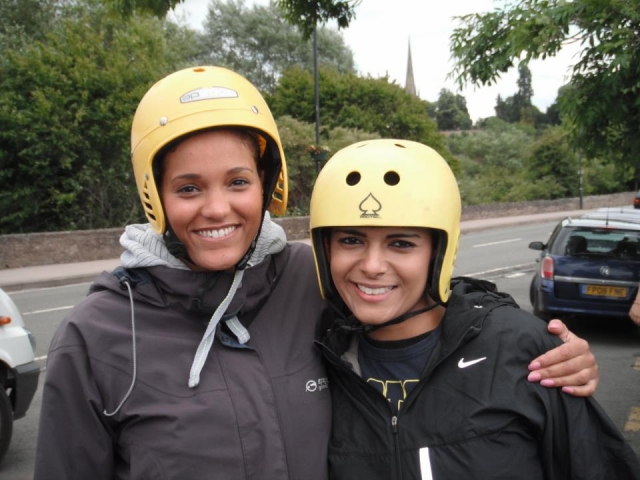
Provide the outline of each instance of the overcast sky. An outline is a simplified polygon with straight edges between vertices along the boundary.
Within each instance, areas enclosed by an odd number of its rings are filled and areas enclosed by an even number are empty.
[[[495,115],[494,108],[498,93],[504,98],[513,95],[517,90],[517,69],[512,69],[494,86],[481,88],[469,87],[459,92],[454,82],[445,78],[452,68],[450,60],[449,37],[456,25],[453,16],[490,11],[505,2],[490,0],[445,0],[433,2],[426,0],[363,0],[356,8],[356,18],[347,29],[341,31],[347,44],[353,52],[356,66],[360,74],[378,77],[387,74],[401,86],[405,85],[407,67],[408,45],[411,44],[414,78],[419,95],[423,100],[436,101],[442,87],[461,94],[466,98],[470,115],[473,121]],[[534,95],[532,101],[542,112],[556,99],[558,88],[568,81],[569,66],[576,62],[575,49],[564,49],[557,57],[530,63]],[[198,28],[206,17],[209,0],[186,0],[177,10],[177,14],[184,15],[191,25]],[[245,0],[245,4],[268,4],[268,0]]]

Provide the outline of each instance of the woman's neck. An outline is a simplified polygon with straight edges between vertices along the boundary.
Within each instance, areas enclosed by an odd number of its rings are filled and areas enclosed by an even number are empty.
[[[385,341],[402,340],[415,337],[427,332],[433,330],[439,326],[446,311],[445,307],[439,305],[433,309],[410,318],[400,323],[381,328],[369,334],[369,337],[374,340]]]

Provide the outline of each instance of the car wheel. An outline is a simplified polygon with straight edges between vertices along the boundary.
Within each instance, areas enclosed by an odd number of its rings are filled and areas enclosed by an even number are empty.
[[[11,403],[4,388],[0,386],[0,462],[1,462],[8,450],[12,435],[13,425],[13,416]]]
[[[529,299],[531,304],[535,309],[535,283],[536,277],[535,274],[531,281],[529,293]]]
[[[536,284],[536,277],[534,276],[531,282],[529,292],[530,302],[532,306],[532,310],[534,315],[543,320],[547,322],[552,319],[552,316],[542,311],[537,308],[537,297],[536,293],[537,289]]]

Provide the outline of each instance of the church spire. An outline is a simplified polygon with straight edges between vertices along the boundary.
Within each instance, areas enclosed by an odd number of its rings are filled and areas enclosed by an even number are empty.
[[[410,94],[414,96],[418,96],[415,84],[413,72],[410,41],[409,39],[408,48],[408,54],[407,69],[405,85],[405,90]]]

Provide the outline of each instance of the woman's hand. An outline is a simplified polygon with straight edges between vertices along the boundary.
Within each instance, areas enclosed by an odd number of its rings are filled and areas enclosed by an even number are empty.
[[[547,331],[560,337],[564,343],[533,360],[528,367],[531,372],[528,377],[529,382],[537,382],[546,387],[562,387],[563,392],[576,396],[584,397],[593,395],[596,390],[599,379],[598,365],[587,341],[573,334],[562,321],[555,319],[549,322]]]
[[[639,304],[640,293],[639,293],[631,307],[631,308],[629,312],[629,317],[638,325],[640,325],[640,302]]]

